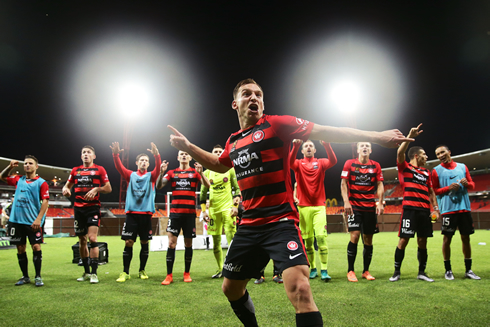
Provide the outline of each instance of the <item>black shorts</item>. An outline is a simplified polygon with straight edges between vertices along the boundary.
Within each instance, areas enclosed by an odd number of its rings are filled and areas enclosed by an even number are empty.
[[[461,213],[445,214],[441,215],[442,224],[441,229],[443,235],[454,235],[457,228],[459,229],[461,235],[469,235],[474,234],[474,227],[471,212],[459,212]]]
[[[173,216],[169,218],[167,227],[166,231],[171,233],[175,236],[179,236],[181,229],[183,234],[184,238],[196,238],[196,226],[195,221],[196,217],[195,214],[182,214],[177,216]]]
[[[348,232],[356,231],[360,231],[363,233],[361,234],[372,235],[380,232],[379,231],[377,220],[377,216],[375,211],[353,211],[353,214],[348,216]]]
[[[398,236],[402,238],[412,238],[415,236],[415,232],[417,232],[417,237],[433,237],[433,232],[432,223],[430,215],[430,210],[403,209],[401,217]]]
[[[88,207],[74,207],[74,223],[75,235],[79,236],[87,235],[89,226],[95,226],[100,227],[100,206],[90,206]]]
[[[243,280],[261,277],[270,259],[272,259],[277,267],[280,273],[290,267],[300,265],[309,265],[308,260],[301,236],[301,232],[293,220],[286,221],[268,224],[260,226],[241,226],[237,230],[227,252],[223,269],[223,274],[226,278],[236,280]]]
[[[41,227],[39,231],[33,231],[30,225],[21,224],[9,222],[9,229],[10,243],[14,245],[25,245],[28,237],[30,245],[43,243],[43,231]]]
[[[136,241],[137,236],[139,236],[141,241],[146,241],[152,239],[152,227],[151,222],[152,214],[135,214],[127,213],[125,222],[123,226],[121,237],[122,240],[130,240]]]

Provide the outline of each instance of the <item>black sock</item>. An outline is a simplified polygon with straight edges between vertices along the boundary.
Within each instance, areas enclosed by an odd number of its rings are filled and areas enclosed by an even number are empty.
[[[91,274],[95,274],[95,275],[97,274],[98,262],[99,261],[98,258],[91,258],[90,261],[91,270]]]
[[[84,272],[87,274],[90,274],[90,267],[88,262],[89,260],[88,256],[87,258],[82,258],[81,261],[82,259],[82,264],[84,268]]]
[[[174,249],[168,248],[166,258],[167,271],[167,275],[172,274],[173,270],[173,267],[175,259],[175,247]]]
[[[246,289],[244,296],[239,299],[235,301],[229,301],[232,308],[236,315],[244,325],[245,327],[254,326],[258,326],[255,314],[255,309],[252,300],[249,295],[248,291]]]
[[[357,244],[350,242],[349,241],[347,249],[348,265],[348,272],[350,271],[354,271],[354,264],[356,259],[357,253]]]
[[[125,246],[123,253],[123,271],[127,274],[129,274],[130,265],[132,260],[133,254],[133,247],[129,247]]]
[[[185,247],[185,271],[187,274],[190,270],[191,264],[192,263],[193,251],[192,247]]]
[[[445,270],[448,271],[452,270],[451,265],[451,260],[445,260],[444,262]]]
[[[296,316],[296,326],[299,327],[313,327],[317,326],[318,327],[323,326],[323,322],[321,314],[319,311],[315,311],[317,312],[297,313]]]
[[[209,244],[210,246],[209,237],[206,237],[205,241],[206,247],[206,249],[210,250],[209,249]]]
[[[466,258],[464,259],[466,271],[467,273],[470,269],[471,270],[472,263],[472,259],[470,258],[466,259]]]
[[[274,261],[273,262],[273,276],[278,275],[279,275],[279,270]]]
[[[369,270],[369,268],[372,258],[373,250],[373,246],[371,245],[364,245],[363,256],[363,260],[364,268],[363,273]]]
[[[417,256],[419,263],[419,274],[422,273],[424,273],[426,268],[428,256],[427,251],[427,249],[424,249],[418,248]]]
[[[42,256],[42,252],[41,250],[39,251],[34,251],[33,254],[33,261],[35,269],[35,273],[36,273],[35,277],[41,277]]]
[[[404,249],[402,250],[397,247],[396,246],[395,255],[395,261],[394,265],[395,269],[395,272],[400,272],[400,269],[402,264],[403,258],[404,260],[405,251]]]
[[[17,254],[19,265],[23,275],[23,277],[29,277],[28,272],[28,261],[26,252],[25,252],[21,254]]]
[[[149,244],[147,243],[145,244],[141,244],[140,257],[140,267],[139,271],[145,270],[146,265],[149,255]]]

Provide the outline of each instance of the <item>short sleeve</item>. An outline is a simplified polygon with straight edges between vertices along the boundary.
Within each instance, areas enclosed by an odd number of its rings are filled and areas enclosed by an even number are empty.
[[[14,176],[9,176],[7,179],[7,184],[11,186],[16,186],[20,178],[20,176],[16,175],[12,175]]]
[[[233,167],[229,154],[230,154],[230,137],[226,142],[224,151],[221,154],[219,158],[220,163],[228,167]]]
[[[42,200],[47,199],[49,199],[49,187],[46,181],[41,184],[40,193],[40,195]]]
[[[271,124],[276,133],[284,140],[302,139],[300,140],[307,141],[314,125],[314,124],[306,120],[292,116],[287,115],[279,116],[271,115],[266,118]]]
[[[77,167],[74,167],[71,172],[69,176],[67,181],[70,183],[74,183]]]
[[[350,179],[351,161],[349,160],[345,162],[343,169],[341,173],[341,178],[346,179]]]
[[[376,180],[379,181],[384,181],[384,179],[380,165],[378,162],[375,162],[375,163],[377,170]]]
[[[109,182],[108,175],[104,167],[99,166],[99,172],[101,180],[101,185],[103,185]]]

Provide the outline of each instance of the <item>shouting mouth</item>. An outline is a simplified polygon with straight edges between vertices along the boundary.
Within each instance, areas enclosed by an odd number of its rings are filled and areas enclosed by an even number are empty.
[[[248,108],[250,110],[254,112],[258,112],[259,107],[258,106],[257,104],[250,104]]]

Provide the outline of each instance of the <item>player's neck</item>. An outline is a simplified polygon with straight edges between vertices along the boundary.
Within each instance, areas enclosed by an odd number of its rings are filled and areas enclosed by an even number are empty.
[[[414,159],[410,161],[410,164],[414,167],[419,168],[419,166],[416,159]]]
[[[32,179],[36,178],[36,171],[32,172],[28,172],[28,174],[26,171],[26,179]]]
[[[358,161],[362,163],[362,164],[366,164],[368,163],[370,159],[369,160],[369,156],[359,156],[358,159]]]
[[[255,119],[255,117],[250,117],[242,118],[244,117],[239,117],[239,122],[241,130],[246,130],[256,125],[258,121],[262,116],[258,119]]]
[[[190,169],[188,168],[190,167],[189,163],[180,163],[179,169],[180,168],[182,170]]]
[[[89,168],[89,167],[93,166],[94,162],[93,164],[93,161],[89,163],[85,163],[84,161],[83,165],[85,168]]]
[[[141,175],[142,173],[142,175],[146,173],[148,171],[145,169],[140,169],[138,170]]]

